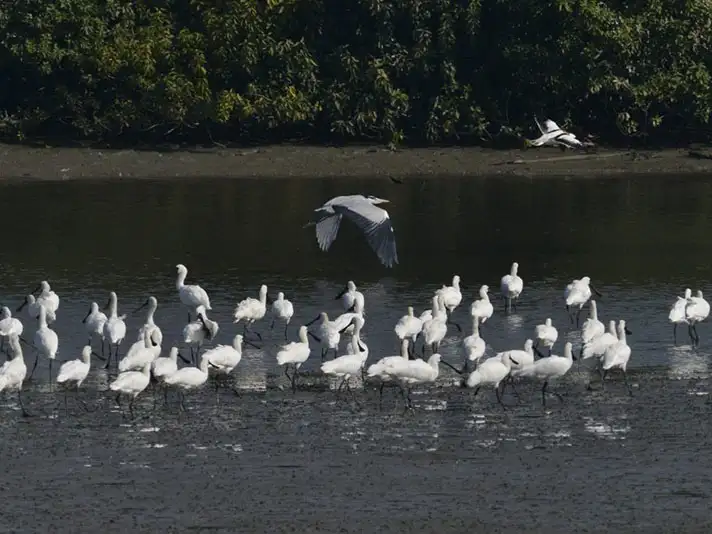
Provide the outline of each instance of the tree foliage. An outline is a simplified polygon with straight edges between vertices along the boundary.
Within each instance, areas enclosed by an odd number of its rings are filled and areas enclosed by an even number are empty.
[[[645,136],[664,140],[706,133],[712,111],[712,2],[704,0],[665,1],[565,0],[106,0],[16,0],[0,6],[0,134],[22,138],[45,135],[108,140],[205,139],[278,141],[297,137],[318,140],[374,140],[386,143],[484,142],[503,133],[531,133],[533,115],[549,116],[561,124],[574,124],[607,140]]]

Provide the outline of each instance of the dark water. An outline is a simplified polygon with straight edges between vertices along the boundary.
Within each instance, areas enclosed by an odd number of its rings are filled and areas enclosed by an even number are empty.
[[[392,327],[411,303],[418,313],[428,307],[433,291],[459,273],[467,295],[454,316],[469,331],[468,308],[481,283],[496,289],[514,260],[526,284],[518,312],[506,317],[498,300],[494,317],[481,329],[490,353],[519,347],[548,316],[560,330],[558,353],[565,340],[579,341],[563,310],[563,288],[573,278],[589,275],[604,297],[598,301],[601,320],[625,318],[631,330],[633,398],[616,378],[603,391],[586,392],[587,369],[577,364],[558,388],[567,400],[542,409],[536,385],[518,387],[522,399],[508,395],[505,413],[488,390],[473,399],[444,368],[438,386],[414,391],[415,410],[405,415],[394,391],[388,391],[382,412],[371,388],[357,390],[358,403],[335,400],[331,385],[313,375],[315,385],[291,395],[273,360],[281,336],[269,333],[262,350],[248,349],[234,376],[242,397],[223,392],[219,407],[210,389],[188,397],[188,413],[179,418],[175,405],[153,411],[150,392],[137,406],[138,422],[127,421],[104,392],[109,376],[94,368],[82,394],[94,411],[86,413],[70,401],[68,417],[47,385],[47,362],[42,362],[24,397],[33,417],[22,419],[13,396],[0,402],[0,424],[3,440],[0,529],[7,532],[57,531],[386,532],[708,532],[712,518],[709,375],[712,328],[700,324],[701,346],[692,350],[680,329],[680,346],[673,346],[667,309],[685,287],[706,291],[711,274],[707,237],[712,229],[712,184],[704,177],[645,177],[613,180],[481,179],[413,180],[399,186],[387,180],[218,180],[13,183],[0,185],[0,210],[6,223],[0,255],[1,302],[15,309],[40,280],[47,279],[62,299],[55,327],[60,337],[59,359],[74,359],[86,341],[81,322],[92,299],[104,304],[109,290],[118,292],[120,313],[129,313],[152,294],[160,302],[156,320],[164,333],[164,349],[177,342],[186,318],[173,283],[177,262],[189,266],[188,283],[200,283],[210,294],[221,329],[218,342],[228,343],[236,332],[230,313],[240,298],[255,296],[261,282],[295,302],[296,313],[290,333],[321,311],[341,312],[333,297],[350,278],[365,293],[367,313],[364,337],[374,361],[399,349]],[[361,238],[345,225],[330,253],[318,252],[312,230],[302,228],[313,209],[332,196],[355,192],[379,195],[392,200],[388,208],[396,228],[401,266],[383,270]],[[457,331],[453,329],[440,350],[447,361],[459,359]],[[127,321],[131,342],[144,318],[138,314]],[[36,325],[23,317],[28,339]],[[317,369],[317,356],[305,368]]]

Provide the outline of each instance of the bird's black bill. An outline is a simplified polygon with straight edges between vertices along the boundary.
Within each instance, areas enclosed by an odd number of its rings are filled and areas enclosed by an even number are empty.
[[[319,320],[321,316],[319,315],[311,321],[305,324],[306,327],[310,326],[318,320]]]
[[[389,175],[389,179],[394,183],[398,184],[402,184],[404,183],[402,179]]]
[[[519,362],[510,357],[510,361],[516,365],[519,365]]]
[[[86,322],[88,318],[91,314],[91,308],[90,308],[86,316],[83,318],[82,323],[86,323]]]
[[[178,356],[184,363],[188,364],[192,363],[190,361],[179,352],[178,351]]]
[[[594,293],[600,298],[602,298],[603,295],[597,290],[593,284],[589,284],[589,286]]]
[[[339,331],[340,334],[342,334],[348,330],[352,325],[354,325],[355,320],[352,320],[348,325]]]
[[[334,300],[338,300],[344,296],[348,291],[348,288],[344,288],[338,295],[337,294]]]
[[[441,358],[440,363],[441,363],[448,367],[461,376],[464,372],[465,371],[458,369],[451,364],[446,361],[442,359]]]
[[[627,326],[624,329],[624,330],[626,334],[627,335],[631,335],[633,334],[632,331],[629,330]]]
[[[111,304],[111,300],[110,298],[107,302],[107,303],[103,309],[104,311],[108,310]]]
[[[16,310],[16,312],[20,312],[27,304],[27,300],[25,300]]]
[[[360,341],[359,340],[358,345],[360,352],[365,352],[366,350],[366,348],[362,345]]]
[[[41,284],[37,286],[32,292],[33,295],[40,292],[42,287]]]
[[[262,348],[250,340],[244,339],[244,342],[249,345],[256,349],[260,349]]]
[[[354,300],[354,304],[347,310],[347,313],[354,313],[356,308],[356,303]]]
[[[143,309],[148,306],[149,302],[148,300],[132,312],[132,316],[133,315],[137,313]]]

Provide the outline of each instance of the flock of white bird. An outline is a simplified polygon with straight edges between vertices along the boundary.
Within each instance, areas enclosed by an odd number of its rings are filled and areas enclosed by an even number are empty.
[[[450,286],[444,285],[433,294],[431,308],[417,316],[411,306],[393,328],[401,343],[400,353],[386,356],[366,367],[370,351],[361,336],[366,320],[364,296],[351,280],[339,296],[346,311],[333,320],[324,312],[312,321],[299,327],[298,340],[282,345],[276,353],[276,359],[295,391],[300,368],[312,354],[311,337],[320,349],[321,370],[324,374],[341,379],[337,394],[344,388],[353,394],[349,382],[352,377],[380,384],[379,400],[386,385],[399,386],[407,408],[412,407],[410,390],[414,385],[433,384],[438,377],[441,362],[462,377],[462,385],[474,389],[475,395],[483,387],[492,387],[500,404],[505,407],[501,397],[508,384],[516,395],[515,383],[522,380],[540,380],[543,406],[550,392],[564,402],[560,394],[548,390],[549,384],[567,374],[576,358],[571,341],[565,344],[562,355],[551,354],[559,334],[549,318],[535,328],[534,337],[527,340],[523,348],[505,351],[485,359],[486,344],[479,331],[495,313],[487,284],[480,287],[478,299],[471,303],[472,333],[462,339],[461,346],[464,363],[461,368],[442,360],[439,347],[451,324],[461,331],[461,327],[450,318],[463,299],[459,276],[455,275]],[[218,345],[201,352],[203,344],[214,339],[219,329],[218,323],[208,317],[211,307],[208,293],[198,285],[186,285],[187,268],[178,264],[176,286],[181,303],[188,309],[188,323],[183,330],[182,342],[190,348],[190,359],[184,357],[176,346],[172,346],[167,356],[161,356],[164,335],[153,319],[158,302],[151,296],[140,309],[148,307],[145,323],[139,329],[137,339],[119,360],[119,351],[127,333],[124,315],[118,314],[116,293],[111,292],[105,314],[94,301],[83,321],[88,337],[80,358],[62,363],[55,381],[65,387],[65,406],[69,389],[77,391],[90,373],[92,356],[105,360],[106,369],[115,358],[119,375],[108,385],[120,406],[122,396],[129,398],[129,412],[133,418],[133,402],[153,382],[167,394],[170,388],[178,393],[180,410],[185,410],[184,393],[205,386],[210,372],[214,374],[216,392],[241,362],[243,342],[257,347],[247,336],[263,339],[252,327],[271,313],[271,329],[278,322],[284,324],[284,337],[294,314],[294,307],[280,291],[275,301],[269,300],[267,286],[261,285],[258,298],[245,298],[234,308],[234,323],[243,323],[243,333],[235,336],[232,345]],[[31,343],[22,339],[23,323],[2,306],[0,321],[0,342],[10,358],[0,368],[0,391],[16,392],[23,414],[27,415],[22,398],[23,383],[31,377],[40,359],[47,359],[52,383],[52,364],[57,356],[59,341],[57,334],[50,326],[56,319],[60,298],[45,280],[38,286],[39,296],[29,295],[18,311],[26,307],[30,317],[39,321]],[[602,388],[609,371],[620,370],[630,395],[632,390],[625,372],[632,353],[626,337],[630,333],[624,320],[610,321],[607,329],[599,319],[593,293],[600,295],[586,275],[565,287],[564,298],[570,321],[578,327],[581,311],[588,302],[589,314],[580,329],[582,345],[578,355],[582,360],[594,359]],[[677,325],[686,324],[693,344],[700,343],[695,325],[709,316],[710,307],[700,290],[695,297],[688,288],[683,297],[678,297],[669,314],[675,340]],[[502,276],[500,290],[505,302],[505,311],[514,310],[525,286],[514,262],[508,275]],[[20,341],[32,347],[35,361],[29,376]],[[340,340],[343,334],[350,335],[345,354],[339,355]],[[420,358],[415,346],[419,337],[423,343]],[[94,351],[91,344],[101,341],[101,354]],[[178,358],[187,364],[179,368]],[[319,321],[312,331],[308,327]]]

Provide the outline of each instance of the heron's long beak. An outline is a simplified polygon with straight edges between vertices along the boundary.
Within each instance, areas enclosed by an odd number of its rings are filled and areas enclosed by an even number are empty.
[[[88,318],[91,314],[91,306],[88,312],[82,321],[82,323],[85,323]]]
[[[589,284],[589,286],[594,293],[600,298],[604,297],[603,296],[593,285],[594,284]]]
[[[146,300],[145,302],[131,313],[133,315],[137,313],[144,308],[148,306],[149,302],[149,300]]]
[[[348,288],[346,287],[337,295],[336,296],[334,300],[337,300],[343,297],[343,295],[347,293],[348,292]]]
[[[319,320],[321,316],[319,315],[311,321],[305,324],[306,327],[310,326],[318,320]]]
[[[191,363],[188,359],[183,356],[180,352],[178,352],[178,356],[184,363],[189,364]]]
[[[20,312],[27,304],[27,300],[26,300],[17,308],[16,312]]]

